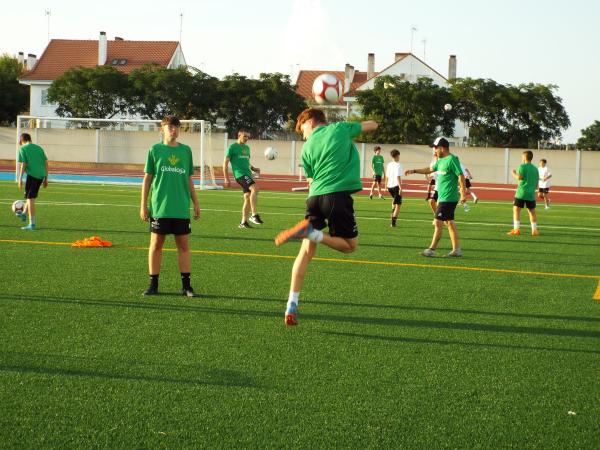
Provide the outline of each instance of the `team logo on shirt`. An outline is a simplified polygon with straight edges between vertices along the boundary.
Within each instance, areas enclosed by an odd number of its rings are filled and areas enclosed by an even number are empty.
[[[173,154],[168,158],[167,158],[171,166],[161,166],[161,171],[164,172],[174,172],[180,174],[185,174],[185,168],[175,167],[180,160],[175,154]]]

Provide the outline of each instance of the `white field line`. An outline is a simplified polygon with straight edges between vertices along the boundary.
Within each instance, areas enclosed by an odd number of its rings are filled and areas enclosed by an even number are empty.
[[[62,202],[36,201],[37,204],[60,206],[79,206],[110,207],[139,208],[139,205],[103,203],[79,202]],[[600,228],[578,227],[550,225],[545,225],[538,227],[545,229],[571,230],[584,231],[600,231]],[[457,221],[455,222],[460,225],[472,225],[496,227],[506,227],[507,223],[466,222]],[[269,212],[261,212],[261,215],[282,216],[296,217],[297,218],[302,216],[302,210],[297,213]],[[235,210],[208,208],[202,208],[202,212],[237,213],[241,212],[237,209]],[[398,221],[403,222],[426,223],[431,224],[431,219],[408,219],[399,217]],[[356,216],[357,219],[364,220],[378,220],[389,221],[389,217],[378,217]],[[0,204],[4,204],[8,205],[12,204],[13,200],[9,199],[0,199]]]

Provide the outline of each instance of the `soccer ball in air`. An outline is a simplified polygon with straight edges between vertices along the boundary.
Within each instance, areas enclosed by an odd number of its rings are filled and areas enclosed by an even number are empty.
[[[339,79],[334,74],[320,74],[314,81],[312,90],[315,100],[318,104],[337,104],[339,101],[342,94],[342,85]]]
[[[16,214],[20,214],[23,212],[25,205],[25,203],[21,200],[17,200],[13,202],[12,207],[11,207],[13,212]]]
[[[444,105],[444,110],[448,112],[452,110],[452,105],[448,103]]]
[[[264,152],[264,155],[267,160],[274,160],[278,156],[278,152],[277,151],[274,147],[267,147]]]

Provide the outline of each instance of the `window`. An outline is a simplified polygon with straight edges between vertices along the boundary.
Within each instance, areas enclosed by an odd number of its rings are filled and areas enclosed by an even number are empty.
[[[50,104],[48,101],[48,89],[43,89],[41,92],[41,105],[46,106]]]
[[[111,60],[111,65],[126,65],[127,63],[127,59],[122,59],[116,58]]]

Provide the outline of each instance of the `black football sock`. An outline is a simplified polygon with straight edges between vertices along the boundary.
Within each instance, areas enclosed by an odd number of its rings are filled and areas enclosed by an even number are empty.
[[[190,277],[190,273],[183,273],[182,271],[181,276],[182,284],[182,288],[187,290],[191,289]]]

